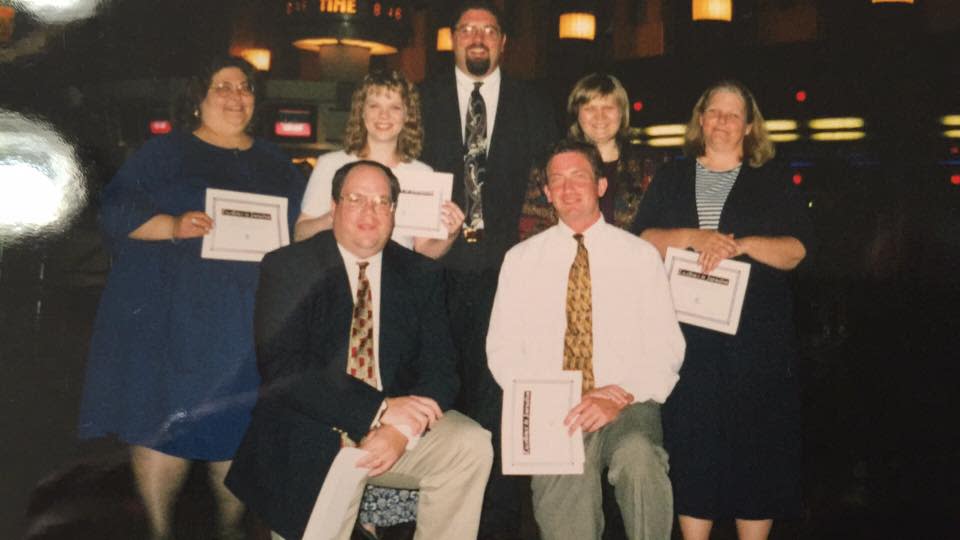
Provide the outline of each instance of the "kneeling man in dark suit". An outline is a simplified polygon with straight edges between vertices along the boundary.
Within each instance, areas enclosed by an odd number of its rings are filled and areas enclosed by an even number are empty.
[[[368,483],[420,490],[416,539],[476,538],[483,493],[493,459],[489,432],[450,408],[459,386],[446,312],[442,271],[433,261],[389,241],[400,184],[390,170],[377,162],[359,161],[340,168],[333,179],[333,230],[272,252],[263,259],[255,313],[256,344],[262,384],[252,420],[226,480],[228,487],[270,526],[277,536],[291,540],[301,537],[331,463],[341,447],[356,445],[369,452],[357,465],[370,469]],[[362,488],[342,496],[351,498],[350,512],[345,516],[337,538],[349,539],[359,505]]]

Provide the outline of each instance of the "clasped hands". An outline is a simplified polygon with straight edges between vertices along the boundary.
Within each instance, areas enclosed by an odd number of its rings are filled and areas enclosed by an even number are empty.
[[[698,261],[704,273],[711,273],[719,264],[723,260],[743,254],[747,250],[743,239],[735,239],[733,234],[727,234],[711,230],[695,230],[691,236],[690,245],[699,255]]]
[[[380,426],[369,431],[361,441],[358,447],[368,453],[356,463],[357,467],[370,469],[369,476],[375,477],[389,470],[402,455],[406,448],[409,439],[396,427],[402,425],[408,427],[413,435],[421,435],[442,417],[443,413],[438,404],[431,398],[419,396],[404,396],[386,399],[387,407],[380,419]]]
[[[581,402],[570,411],[564,420],[564,425],[568,427],[568,433],[571,435],[579,428],[588,433],[596,431],[615,420],[623,408],[634,402],[634,396],[616,384],[593,389],[582,397]]]

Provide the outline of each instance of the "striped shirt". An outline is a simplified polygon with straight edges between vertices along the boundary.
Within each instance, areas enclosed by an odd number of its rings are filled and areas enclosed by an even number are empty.
[[[742,164],[730,170],[717,172],[709,170],[697,160],[695,177],[696,187],[696,200],[700,229],[718,230],[721,213],[726,200],[740,171]]]

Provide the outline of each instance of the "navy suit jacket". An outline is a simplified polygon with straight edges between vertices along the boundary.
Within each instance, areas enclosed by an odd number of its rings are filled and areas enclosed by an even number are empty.
[[[539,95],[528,85],[502,74],[496,116],[487,154],[485,179],[482,189],[485,228],[483,241],[468,246],[460,236],[450,250],[441,260],[446,266],[461,270],[475,271],[498,267],[506,251],[518,241],[518,224],[530,170],[557,139],[557,131],[548,97]],[[465,201],[463,175],[465,150],[454,69],[450,68],[421,86],[424,135],[423,151],[420,159],[436,170],[454,173],[453,200],[464,209]]]
[[[355,442],[363,438],[385,397],[414,394],[434,398],[443,410],[449,409],[459,387],[446,312],[442,270],[438,264],[391,241],[384,248],[382,261],[379,342],[379,364],[383,392],[345,373],[353,304],[349,279],[332,232],[327,230],[306,241],[281,248],[263,258],[255,314],[255,328],[258,362],[262,383],[252,419],[225,484],[276,532],[289,539],[300,538],[328,470],[341,444],[337,430],[346,431]]]

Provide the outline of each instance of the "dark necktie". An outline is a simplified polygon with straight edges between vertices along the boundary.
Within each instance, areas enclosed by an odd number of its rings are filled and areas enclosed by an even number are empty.
[[[473,90],[470,96],[465,122],[465,140],[466,152],[464,156],[465,218],[463,227],[465,239],[469,242],[476,242],[479,238],[479,232],[484,228],[482,198],[481,187],[482,189],[486,152],[487,124],[485,103],[479,91],[483,83],[475,81]]]
[[[583,372],[582,387],[584,394],[594,388],[594,376],[592,366],[593,347],[592,330],[592,296],[588,253],[583,241],[583,234],[575,234],[574,238],[577,242],[577,253],[569,272],[566,308],[567,324],[564,339],[564,370],[577,370]]]

